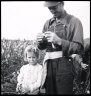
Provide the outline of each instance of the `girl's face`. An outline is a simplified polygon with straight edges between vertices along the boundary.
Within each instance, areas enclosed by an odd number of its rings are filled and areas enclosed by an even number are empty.
[[[38,58],[34,52],[27,52],[27,61],[30,63],[28,64],[35,65],[37,64],[37,60]]]

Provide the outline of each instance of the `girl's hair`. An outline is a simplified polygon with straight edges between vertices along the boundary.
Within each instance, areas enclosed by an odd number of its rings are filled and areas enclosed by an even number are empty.
[[[24,60],[27,61],[27,52],[33,52],[38,58],[39,56],[39,50],[37,46],[35,45],[29,45],[25,48],[24,55]]]

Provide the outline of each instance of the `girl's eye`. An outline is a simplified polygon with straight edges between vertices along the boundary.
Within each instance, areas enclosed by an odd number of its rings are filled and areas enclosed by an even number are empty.
[[[31,58],[37,58],[35,57],[28,57]]]

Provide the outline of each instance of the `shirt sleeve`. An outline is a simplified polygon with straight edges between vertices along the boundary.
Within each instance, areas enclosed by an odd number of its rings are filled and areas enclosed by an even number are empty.
[[[41,86],[42,74],[43,70],[41,65],[41,69],[39,70],[37,75],[38,75],[37,81],[29,85],[31,92],[35,91],[36,90]]]
[[[79,65],[82,61],[82,56],[77,54],[75,58],[79,63]]]
[[[68,55],[81,53],[83,50],[84,49],[83,44],[83,28],[81,23],[79,19],[74,17],[71,21],[70,23],[70,27],[72,34],[71,38],[69,39],[71,40],[68,40],[62,39],[62,50],[64,55]]]
[[[90,49],[90,38],[86,38],[85,40],[84,38],[84,52],[91,50]]]
[[[20,72],[17,78],[18,84],[16,85],[18,85],[22,84],[23,80],[23,76],[24,76],[23,72],[24,70],[24,66],[22,66],[20,70]]]

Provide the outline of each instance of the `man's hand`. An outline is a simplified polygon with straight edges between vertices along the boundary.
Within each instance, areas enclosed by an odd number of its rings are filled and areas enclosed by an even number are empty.
[[[61,45],[61,38],[60,38],[54,33],[50,31],[45,32],[44,34],[48,41],[49,42],[56,44]]]
[[[38,42],[42,42],[44,35],[43,33],[38,33],[36,38]]]

